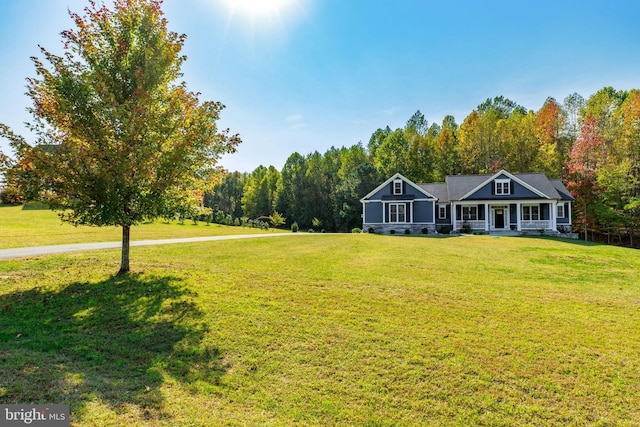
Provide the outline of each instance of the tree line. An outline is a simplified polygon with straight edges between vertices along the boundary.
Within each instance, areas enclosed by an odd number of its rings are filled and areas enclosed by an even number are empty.
[[[621,90],[605,87],[586,99],[574,92],[561,102],[549,97],[537,111],[530,110],[503,96],[489,98],[468,114],[460,125],[450,114],[439,123],[429,123],[420,110],[411,116],[404,127],[393,130],[388,126],[375,130],[365,147],[361,142],[350,147],[331,148],[324,153],[291,154],[281,170],[261,165],[250,173],[228,172],[205,198],[205,205],[234,218],[258,218],[280,213],[289,225],[295,222],[302,228],[332,231],[348,231],[361,225],[361,198],[397,171],[416,183],[443,182],[446,175],[485,174],[505,169],[512,173],[543,172],[550,178],[562,178],[576,199],[573,216],[575,227],[588,239],[605,239],[610,242],[637,245],[634,236],[640,226],[640,90]]]

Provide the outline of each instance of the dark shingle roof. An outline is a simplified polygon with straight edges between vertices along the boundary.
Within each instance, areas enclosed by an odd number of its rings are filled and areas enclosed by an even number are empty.
[[[419,187],[426,191],[430,194],[437,198],[439,202],[449,202],[447,187],[447,183],[432,183],[428,184],[419,184]]]
[[[459,200],[473,190],[480,186],[496,174],[484,174],[482,175],[466,175],[446,176],[445,183],[438,183],[418,184],[421,188],[438,198],[439,202],[446,202]],[[562,182],[563,181],[557,179],[549,180],[544,173],[523,173],[512,175],[552,199],[569,200],[574,200]]]
[[[447,185],[449,193],[449,200],[459,200],[468,193],[492,177],[494,175],[463,175],[461,176],[446,176],[445,181]]]
[[[563,182],[559,179],[552,179],[550,181],[560,196],[561,200],[569,200],[571,201],[576,200],[575,199],[566,188]]]
[[[553,199],[560,199],[560,196],[545,174],[541,173],[527,173],[525,174],[514,174],[514,176],[541,192]]]

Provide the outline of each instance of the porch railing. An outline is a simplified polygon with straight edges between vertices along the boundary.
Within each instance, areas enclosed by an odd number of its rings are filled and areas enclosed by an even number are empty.
[[[548,230],[552,228],[552,221],[548,220],[521,220],[521,230]]]
[[[460,230],[466,225],[468,224],[471,229],[474,230],[484,230],[485,228],[485,224],[486,224],[484,220],[458,220],[456,224],[457,229]]]

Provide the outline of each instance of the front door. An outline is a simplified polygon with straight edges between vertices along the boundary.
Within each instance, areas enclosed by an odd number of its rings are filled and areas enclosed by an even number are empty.
[[[505,226],[505,221],[504,210],[502,209],[496,209],[495,212],[495,228],[498,229],[503,229]]]
[[[498,230],[505,229],[506,219],[506,209],[502,207],[492,208],[492,229]]]

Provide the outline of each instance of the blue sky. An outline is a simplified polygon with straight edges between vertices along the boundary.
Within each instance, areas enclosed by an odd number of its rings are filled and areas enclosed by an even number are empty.
[[[202,99],[221,101],[226,107],[219,125],[241,135],[243,142],[236,153],[221,159],[226,169],[250,172],[261,164],[280,169],[291,153],[323,152],[332,146],[350,146],[361,141],[365,145],[377,127],[401,128],[418,108],[430,122],[440,123],[446,114],[454,115],[458,123],[486,98],[503,95],[532,110],[538,110],[549,95],[560,101],[575,91],[586,98],[606,85],[619,89],[640,88],[640,2],[634,1],[447,1],[407,0],[278,0],[286,5],[278,10],[256,11],[230,7],[231,0],[165,0],[164,9],[171,30],[186,34],[184,78],[191,90],[202,92]],[[24,78],[35,75],[29,56],[38,55],[38,43],[52,50],[60,48],[60,31],[73,27],[66,10],[81,11],[87,0],[0,0],[0,121],[24,133],[22,122],[29,120]],[[1,141],[0,149],[7,151],[7,142]]]

